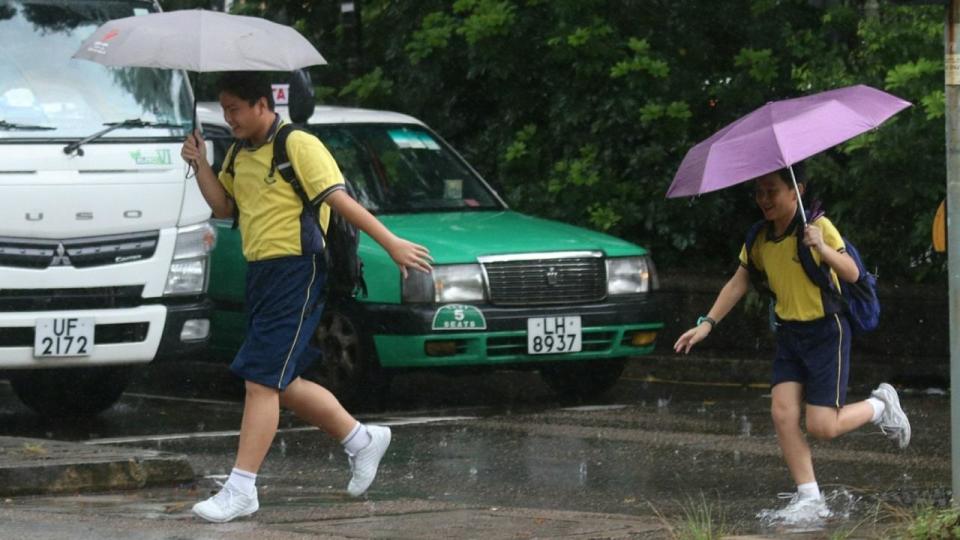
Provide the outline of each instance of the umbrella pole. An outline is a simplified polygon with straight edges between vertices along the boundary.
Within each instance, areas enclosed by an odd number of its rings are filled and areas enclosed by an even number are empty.
[[[805,213],[805,210],[803,206],[801,193],[800,193],[792,165],[788,166],[788,167],[793,185],[798,197],[798,204],[803,225],[805,226],[807,225]]]

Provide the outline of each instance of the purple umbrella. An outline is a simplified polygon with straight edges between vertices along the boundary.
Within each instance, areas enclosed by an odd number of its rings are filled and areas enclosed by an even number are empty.
[[[864,85],[856,85],[802,97],[768,103],[725,127],[689,150],[681,164],[667,193],[668,198],[697,195],[725,188],[787,167],[876,127],[893,115],[912,104],[895,96]]]

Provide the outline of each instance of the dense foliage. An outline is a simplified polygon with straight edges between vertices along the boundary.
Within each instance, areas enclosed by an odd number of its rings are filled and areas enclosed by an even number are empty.
[[[943,9],[932,6],[899,7],[877,0],[481,0],[358,1],[362,26],[341,25],[340,2],[269,1],[236,3],[233,11],[258,14],[297,26],[325,54],[331,65],[312,71],[324,101],[402,110],[425,120],[451,141],[518,210],[603,230],[652,248],[661,267],[730,270],[744,231],[759,216],[747,186],[692,199],[668,200],[663,197],[679,162],[691,146],[725,124],[769,101],[862,82],[889,91],[915,103],[881,128],[809,161],[814,191],[844,234],[857,242],[869,264],[887,278],[922,279],[943,274],[943,261],[929,254],[930,222],[945,189],[943,77]]]

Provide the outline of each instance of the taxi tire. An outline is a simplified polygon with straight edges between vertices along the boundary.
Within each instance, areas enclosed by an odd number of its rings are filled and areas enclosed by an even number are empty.
[[[595,398],[605,393],[613,387],[619,379],[625,368],[626,359],[606,359],[602,360],[561,362],[542,367],[540,371],[541,377],[554,392],[562,399],[576,399]]]
[[[323,351],[322,356],[315,361],[304,375],[308,379],[324,387],[336,396],[341,403],[371,408],[382,408],[389,391],[390,377],[380,366],[378,360],[367,351],[374,350],[368,336],[364,335],[346,309],[328,308],[323,315],[320,323],[314,335],[314,343]]]
[[[53,419],[71,419],[91,417],[110,408],[119,400],[130,381],[133,368],[129,366],[99,366],[93,367],[34,370],[19,370],[10,373],[10,382],[14,391],[22,402],[40,415]]]

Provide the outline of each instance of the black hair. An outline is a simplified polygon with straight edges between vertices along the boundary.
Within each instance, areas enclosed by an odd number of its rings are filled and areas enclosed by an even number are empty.
[[[217,87],[218,94],[225,92],[241,98],[252,106],[261,98],[266,98],[269,110],[273,111],[275,106],[271,84],[265,77],[258,72],[248,71],[225,72],[219,79]]]
[[[808,180],[805,166],[803,162],[799,162],[792,165],[794,176],[798,185],[803,185],[808,189]],[[793,186],[793,182],[791,178],[790,167],[786,167],[777,171],[776,172],[784,183],[791,187]]]

